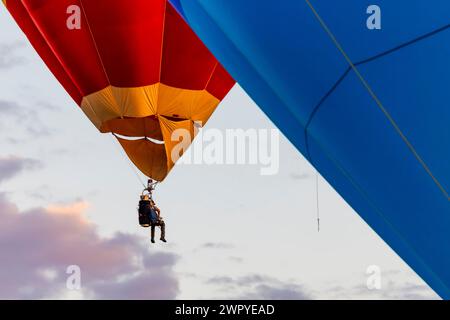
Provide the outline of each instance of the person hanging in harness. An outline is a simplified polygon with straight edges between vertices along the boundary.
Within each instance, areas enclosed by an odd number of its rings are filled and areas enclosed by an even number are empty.
[[[151,211],[151,239],[152,243],[155,243],[155,226],[159,226],[161,230],[161,233],[160,240],[164,242],[167,242],[165,238],[165,223],[163,219],[160,214],[160,210],[152,199],[150,199]]]
[[[165,223],[160,214],[160,209],[156,205],[154,201],[152,196],[155,189],[157,182],[150,179],[148,182],[148,186],[143,192],[140,199],[138,211],[139,215],[139,224],[143,227],[151,227],[151,242],[155,243],[154,236],[155,238],[155,229],[158,225],[161,229],[161,234],[160,241],[167,242],[165,238]]]

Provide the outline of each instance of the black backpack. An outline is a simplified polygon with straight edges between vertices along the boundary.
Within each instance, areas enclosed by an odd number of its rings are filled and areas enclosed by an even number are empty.
[[[149,227],[151,226],[151,222],[150,218],[151,214],[151,208],[150,201],[148,200],[143,200],[139,201],[138,215],[139,219],[139,224],[143,227]]]

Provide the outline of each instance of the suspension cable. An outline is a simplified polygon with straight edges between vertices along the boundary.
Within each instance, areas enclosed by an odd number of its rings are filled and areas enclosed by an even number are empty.
[[[316,208],[317,222],[318,232],[320,232],[320,210],[319,201],[320,203],[319,194],[319,174],[317,170],[316,171],[316,177],[315,181],[316,185]]]
[[[117,140],[113,139],[113,143],[118,152],[127,164],[131,169],[134,174],[137,178],[140,184],[142,184],[143,187],[146,188],[146,186],[142,179],[137,170],[133,164],[131,164],[129,160],[121,149],[117,146],[116,141]],[[116,137],[117,136],[113,133],[112,132],[112,136]]]

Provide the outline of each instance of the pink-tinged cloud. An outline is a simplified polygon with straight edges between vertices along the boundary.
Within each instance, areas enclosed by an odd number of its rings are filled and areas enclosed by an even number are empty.
[[[0,299],[36,299],[62,297],[69,294],[66,284],[67,277],[66,270],[69,265],[78,265],[81,269],[81,293],[84,298],[113,299],[174,299],[178,293],[178,281],[173,270],[178,256],[165,252],[153,253],[149,251],[147,239],[124,233],[118,233],[109,238],[104,238],[99,235],[95,225],[92,224],[82,215],[88,204],[82,202],[63,207],[53,206],[22,212],[2,194],[0,194]]]

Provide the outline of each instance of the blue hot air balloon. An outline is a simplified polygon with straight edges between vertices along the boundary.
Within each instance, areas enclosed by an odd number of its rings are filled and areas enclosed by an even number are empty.
[[[199,36],[233,76],[297,148],[360,215],[442,298],[450,299],[450,0],[376,0],[377,6],[368,6],[368,2],[359,0],[335,1],[305,0],[171,0]]]

